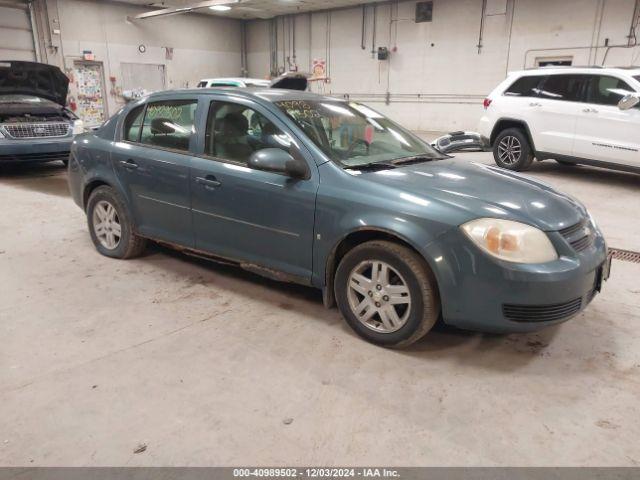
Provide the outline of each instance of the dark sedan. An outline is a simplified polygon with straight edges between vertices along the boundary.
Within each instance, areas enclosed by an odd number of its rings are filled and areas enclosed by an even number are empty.
[[[322,288],[325,305],[336,304],[351,327],[364,338],[385,346],[405,346],[424,336],[438,320],[461,327],[501,332],[525,332],[562,322],[581,311],[600,289],[610,270],[605,240],[583,205],[558,191],[519,174],[448,158],[391,120],[361,104],[295,91],[266,89],[200,89],[157,93],[124,108],[96,131],[76,137],[70,157],[69,180],[74,200],[87,214],[90,235],[100,254],[126,259],[142,253],[148,238],[196,255],[233,262],[242,267],[273,278]]]

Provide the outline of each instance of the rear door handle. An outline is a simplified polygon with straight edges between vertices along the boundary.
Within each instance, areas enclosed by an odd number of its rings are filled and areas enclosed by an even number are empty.
[[[204,177],[196,177],[196,183],[200,184],[206,187],[217,187],[221,185],[221,182],[218,181],[215,176],[211,175],[207,175]]]
[[[138,168],[138,165],[131,159],[129,159],[125,161],[124,160],[120,161],[120,164],[125,168],[133,170]]]
[[[531,102],[529,105],[529,106],[534,107],[538,107],[543,106],[539,103],[535,102]]]

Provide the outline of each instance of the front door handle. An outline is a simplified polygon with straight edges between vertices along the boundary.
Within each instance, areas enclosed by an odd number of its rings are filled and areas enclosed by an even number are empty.
[[[120,163],[123,167],[131,170],[139,168],[138,167],[138,165],[131,159],[129,159],[125,161],[124,160],[120,161]]]
[[[204,177],[196,177],[196,183],[197,183],[206,187],[217,187],[221,185],[221,182],[218,181],[215,176],[211,175],[207,175]]]
[[[598,111],[596,109],[592,108],[584,108],[582,111],[585,113],[598,113]]]
[[[529,105],[529,106],[534,107],[538,107],[543,106],[540,103],[536,102],[531,102]]]

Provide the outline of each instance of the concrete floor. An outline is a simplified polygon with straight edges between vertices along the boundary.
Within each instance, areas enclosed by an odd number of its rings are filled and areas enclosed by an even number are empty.
[[[0,466],[48,465],[365,465],[640,465],[640,265],[614,261],[612,278],[586,311],[566,324],[531,335],[490,336],[440,328],[406,351],[384,350],[360,340],[345,325],[336,310],[324,310],[318,291],[272,282],[234,268],[199,261],[156,247],[137,260],[117,261],[100,256],[91,244],[82,213],[68,197],[64,170],[54,164],[2,171],[0,184]],[[611,246],[640,250],[640,176],[580,167],[571,169],[549,162],[535,166],[530,174],[577,196],[589,206],[607,234]],[[464,159],[489,162],[488,154],[462,154]]]

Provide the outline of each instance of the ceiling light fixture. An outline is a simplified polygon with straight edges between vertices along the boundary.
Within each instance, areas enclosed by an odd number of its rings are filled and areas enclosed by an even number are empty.
[[[231,7],[226,5],[214,5],[209,7],[211,10],[218,11],[227,11],[231,9]]]

